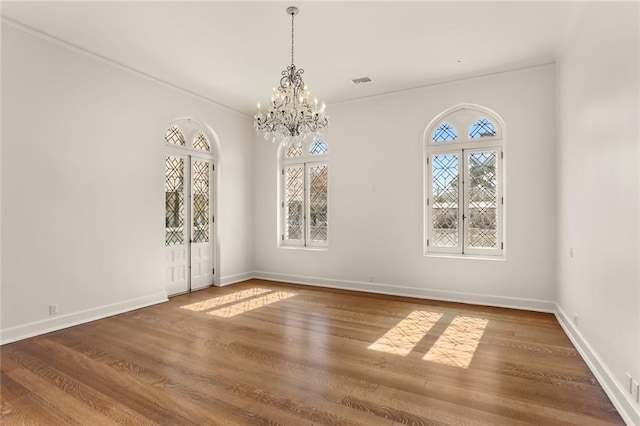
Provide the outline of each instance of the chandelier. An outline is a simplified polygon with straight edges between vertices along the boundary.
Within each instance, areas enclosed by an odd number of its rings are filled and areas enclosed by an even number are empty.
[[[274,88],[267,111],[263,113],[259,102],[257,106],[259,111],[254,117],[254,128],[258,131],[263,131],[265,139],[287,146],[293,145],[300,146],[303,140],[308,140],[316,136],[320,130],[328,125],[328,118],[325,114],[325,106],[324,102],[319,107],[317,97],[310,101],[310,93],[302,80],[303,69],[297,69],[294,63],[294,17],[298,12],[298,8],[291,6],[286,9],[287,14],[291,15],[291,65],[281,72],[280,86]]]

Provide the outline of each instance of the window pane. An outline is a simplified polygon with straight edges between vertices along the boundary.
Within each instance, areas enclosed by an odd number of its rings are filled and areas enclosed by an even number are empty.
[[[432,194],[433,198],[432,207],[432,245],[436,247],[446,247],[450,248],[458,246],[459,238],[458,220],[459,178],[459,158],[458,154],[433,155],[432,164]]]
[[[472,139],[476,139],[486,137],[492,137],[496,136],[496,130],[494,125],[490,121],[485,118],[481,118],[474,123],[470,130],[469,137]]]
[[[469,198],[468,203],[469,225],[468,246],[475,248],[497,248],[497,176],[496,169],[497,151],[488,151],[486,152],[473,152],[468,154],[468,162]]]
[[[432,139],[434,143],[454,141],[458,138],[458,135],[456,129],[444,121],[434,132]]]
[[[180,245],[184,243],[184,162],[182,158],[170,156],[165,157],[165,245]]]
[[[322,242],[327,241],[327,197],[328,175],[328,166],[325,164],[313,165],[309,167],[309,208],[310,212],[309,225],[309,237],[311,241]]]
[[[303,152],[301,147],[296,144],[293,144],[288,147],[287,146],[285,157],[290,158],[302,156]]]
[[[176,126],[172,126],[172,127],[168,129],[165,135],[165,141],[168,143],[183,146],[185,146],[185,140],[183,135],[181,131]]]
[[[206,151],[210,151],[210,146],[208,141],[204,135],[204,134],[200,133],[195,139],[193,143],[194,148]]]
[[[193,201],[193,242],[196,243],[209,242],[209,189],[210,185],[209,178],[209,163],[202,161],[193,161],[192,197]]]
[[[312,146],[311,145],[310,154],[314,155],[318,155],[327,154],[328,150],[328,148],[326,144],[323,140],[319,139],[316,139]]]
[[[304,188],[304,167],[300,166],[292,167],[286,169],[285,193],[286,197],[285,204],[286,209],[285,214],[285,238],[289,240],[302,240],[303,236],[303,210]]]

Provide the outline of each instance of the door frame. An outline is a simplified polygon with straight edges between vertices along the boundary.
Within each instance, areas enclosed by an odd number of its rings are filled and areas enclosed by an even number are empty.
[[[198,290],[207,287],[192,288],[191,277],[191,256],[192,218],[191,179],[190,175],[192,166],[191,162],[195,159],[207,160],[211,164],[209,184],[210,188],[210,214],[212,218],[210,225],[210,239],[213,273],[212,285],[219,286],[220,282],[220,266],[219,233],[218,188],[218,174],[217,155],[219,143],[217,136],[210,126],[198,120],[188,117],[176,119],[168,124],[167,129],[176,126],[182,133],[187,145],[191,143],[198,133],[203,133],[210,144],[210,151],[205,151],[186,146],[182,146],[171,144],[165,141],[161,163],[164,170],[167,155],[184,157],[185,165],[185,240],[188,271],[187,272],[187,290],[168,294],[171,296]],[[164,178],[162,184],[162,192],[166,191]],[[166,228],[163,224],[162,235],[165,236]],[[168,265],[165,257],[164,268]],[[165,254],[168,246],[164,244]]]

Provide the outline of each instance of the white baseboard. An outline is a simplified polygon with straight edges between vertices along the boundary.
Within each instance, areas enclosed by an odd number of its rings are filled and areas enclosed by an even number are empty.
[[[98,307],[45,319],[14,327],[0,330],[0,345],[9,343],[58,330],[104,318],[137,309],[168,301],[167,292],[163,291],[153,294]]]
[[[366,282],[330,279],[324,278],[255,271],[252,278],[291,283],[318,286],[340,289],[409,297],[434,300],[465,303],[478,305],[510,308],[551,313],[555,313],[555,302],[533,299],[517,298],[438,290]]]
[[[220,287],[240,282],[248,280],[255,278],[254,272],[245,272],[243,273],[237,274],[221,277],[219,281],[214,285]]]
[[[554,302],[534,299],[517,298],[399,286],[377,283],[342,280],[259,271],[254,271],[222,277],[217,285],[224,286],[251,279],[260,279],[290,283],[366,292],[481,305],[511,308],[554,313],[561,326],[580,354],[624,420],[629,425],[640,425],[640,411],[628,393],[616,380],[610,370],[575,327],[561,307]],[[5,344],[103,318],[168,301],[167,292],[159,292],[154,294],[35,322],[7,329],[0,330],[0,345]]]
[[[629,425],[640,425],[640,410],[626,390],[615,380],[615,376],[592,348],[559,305],[554,302],[534,299],[517,298],[399,286],[387,284],[342,280],[259,271],[253,271],[221,277],[217,286],[224,286],[251,279],[260,279],[290,283],[366,292],[481,305],[511,308],[554,313],[561,326],[584,360],[624,420]],[[159,292],[154,294],[35,322],[7,329],[0,330],[0,345],[5,344],[69,327],[164,302],[168,300],[166,292]]]
[[[561,326],[584,360],[614,405],[625,422],[631,426],[635,426],[640,425],[640,408],[633,400],[625,388],[620,385],[608,367],[597,354],[590,345],[559,305],[556,304],[555,314]]]

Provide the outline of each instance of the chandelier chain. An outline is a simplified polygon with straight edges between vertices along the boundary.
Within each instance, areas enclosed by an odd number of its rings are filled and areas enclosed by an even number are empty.
[[[294,63],[294,18],[295,14],[293,11],[291,14],[291,65],[295,64]]]

